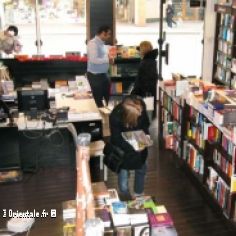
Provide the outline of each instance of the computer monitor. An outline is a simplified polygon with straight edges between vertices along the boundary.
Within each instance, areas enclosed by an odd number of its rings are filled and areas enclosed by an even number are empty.
[[[21,112],[25,113],[25,114],[30,116],[33,118],[36,114],[36,116],[41,112],[45,111],[49,109],[49,105],[48,92],[47,90],[29,90],[19,89],[21,90],[17,90],[18,106],[18,111]]]

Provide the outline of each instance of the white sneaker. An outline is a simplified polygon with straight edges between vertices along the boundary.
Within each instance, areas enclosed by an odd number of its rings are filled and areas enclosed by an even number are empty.
[[[131,196],[135,199],[139,197],[141,197],[145,195],[144,192],[139,194],[137,193],[133,193],[133,196]]]

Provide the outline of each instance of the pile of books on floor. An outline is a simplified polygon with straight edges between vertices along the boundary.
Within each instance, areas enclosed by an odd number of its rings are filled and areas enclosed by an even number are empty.
[[[177,234],[172,218],[163,205],[159,205],[149,196],[142,196],[126,202],[120,200],[118,195],[116,189],[106,189],[104,182],[99,182],[92,185],[94,195],[95,211],[95,215],[103,221],[104,225],[104,235],[112,235],[137,236],[141,235],[160,236],[177,236]],[[76,206],[75,200],[63,202],[63,213],[64,227],[63,226],[64,236],[75,236],[75,228]]]

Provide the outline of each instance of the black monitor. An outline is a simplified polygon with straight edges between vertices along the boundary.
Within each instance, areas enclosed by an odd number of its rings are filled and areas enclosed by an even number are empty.
[[[0,130],[0,141],[1,145],[0,158],[0,171],[3,170],[11,169],[16,168],[20,168],[20,159],[19,140],[19,135],[18,128],[16,127],[1,127]]]
[[[48,92],[49,91],[40,89],[34,90],[29,90],[19,89],[21,90],[17,90],[18,107],[18,111],[21,112],[22,112],[30,116],[38,115],[41,112],[43,112],[49,109],[49,105]]]

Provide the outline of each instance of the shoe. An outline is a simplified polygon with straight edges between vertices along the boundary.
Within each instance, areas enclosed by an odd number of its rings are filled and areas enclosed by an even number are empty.
[[[137,194],[139,193],[133,193],[132,198],[135,199],[141,197],[145,195],[143,191],[142,193]]]
[[[129,193],[121,193],[120,191],[119,196],[120,200],[123,201],[128,201],[133,199],[131,194]]]

